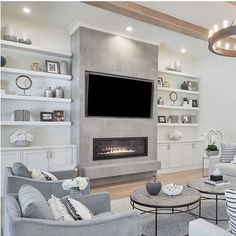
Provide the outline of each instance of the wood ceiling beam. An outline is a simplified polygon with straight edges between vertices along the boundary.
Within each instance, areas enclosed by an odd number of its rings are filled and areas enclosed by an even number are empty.
[[[146,7],[133,2],[111,2],[96,1],[92,2],[83,2],[85,3],[102,9],[111,11],[118,14],[125,16],[147,23],[160,27],[168,29],[179,33],[206,41],[208,37],[208,29],[191,23],[171,16],[163,13]]]

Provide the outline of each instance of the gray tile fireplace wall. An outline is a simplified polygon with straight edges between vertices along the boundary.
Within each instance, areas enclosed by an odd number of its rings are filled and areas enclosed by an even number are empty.
[[[71,49],[73,54],[72,69],[73,79],[71,85],[71,89],[73,102],[71,105],[71,117],[73,124],[71,127],[71,143],[78,144],[78,159],[79,165],[85,175],[91,178],[95,184],[121,181],[149,175],[160,168],[160,164],[157,160],[157,91],[158,65],[158,46],[145,43],[90,29],[81,27],[71,35]],[[154,81],[152,117],[151,119],[94,117],[85,117],[85,103],[86,99],[85,94],[85,71],[92,71],[117,75],[135,77]],[[110,138],[112,137],[148,137],[148,155],[135,158],[127,158],[93,161],[93,138]]]

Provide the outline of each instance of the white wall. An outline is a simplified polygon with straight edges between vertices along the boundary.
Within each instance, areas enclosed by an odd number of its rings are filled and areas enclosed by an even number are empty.
[[[219,56],[209,53],[209,56],[200,60],[196,64],[196,71],[201,73],[201,82],[200,115],[200,134],[210,128],[217,128],[223,131],[224,137],[224,142],[236,142],[236,59],[232,58]]]

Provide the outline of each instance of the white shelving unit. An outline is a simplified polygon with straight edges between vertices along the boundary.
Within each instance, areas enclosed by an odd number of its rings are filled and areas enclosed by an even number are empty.
[[[200,78],[201,77],[191,74],[189,74],[180,72],[165,70],[160,69],[162,70],[160,70],[157,72],[164,74],[162,73],[167,74],[177,76],[189,78],[196,80],[199,80]]]
[[[71,122],[61,121],[63,122],[54,122],[56,121],[50,122],[34,121],[1,121],[1,125],[4,126],[70,126],[71,124]]]
[[[1,67],[1,71],[2,73],[13,74],[19,75],[22,74],[31,76],[40,77],[44,77],[46,79],[50,79],[67,80],[71,80],[72,78],[72,76],[71,75],[57,74],[44,72],[38,71],[27,70],[23,69],[13,68],[5,67]]]
[[[179,89],[164,87],[159,87],[158,90],[161,91],[171,92],[173,91],[177,93],[180,93],[194,95],[199,95],[199,92],[197,91],[192,91]]]
[[[66,103],[71,103],[72,101],[72,99],[68,98],[52,98],[48,97],[32,96],[28,96],[16,95],[6,94],[2,94],[1,97],[1,99],[17,100],[30,101],[47,102]]]
[[[157,107],[161,109],[173,109],[177,110],[175,109],[180,110],[188,110],[197,111],[200,109],[198,107],[194,108],[196,107],[190,107],[178,106],[164,105],[158,105]]]
[[[69,58],[72,56],[71,52],[65,51],[66,52],[58,51],[51,49],[41,47],[33,45],[28,45],[15,42],[8,41],[4,40],[1,40],[1,47],[4,48],[19,50],[20,50],[24,52],[30,52],[42,54],[52,56],[58,57]]]

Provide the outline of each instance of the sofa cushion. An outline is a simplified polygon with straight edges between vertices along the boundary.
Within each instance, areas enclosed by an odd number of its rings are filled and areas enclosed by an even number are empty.
[[[55,220],[64,221],[74,221],[73,217],[70,215],[65,205],[57,198],[53,195],[52,196],[48,201],[48,204],[52,213],[53,216]]]
[[[220,162],[224,163],[228,163],[232,161],[233,160],[236,153],[236,145],[231,145],[221,144],[221,155]]]
[[[236,190],[229,189],[225,191],[226,201],[227,211],[229,218],[229,226],[230,232],[236,235]]]
[[[77,220],[86,220],[93,219],[94,217],[93,213],[83,204],[80,202],[71,198],[68,198],[67,201],[67,207],[70,213],[76,221]]]
[[[31,178],[31,175],[28,169],[23,163],[19,162],[15,162],[13,165],[12,169],[12,173],[16,176],[24,177],[27,178]]]
[[[18,193],[18,197],[23,216],[23,217],[30,218],[43,219],[52,220],[54,219],[50,209],[45,198],[43,196],[37,189],[29,185],[23,185],[20,189]]]
[[[45,171],[42,171],[38,169],[34,168],[32,172],[32,178],[37,180],[50,181],[54,181],[58,180],[57,177],[50,173]]]
[[[220,164],[216,164],[215,167],[219,169],[222,175],[233,176],[231,177],[236,177],[236,164],[228,163],[218,163]]]

